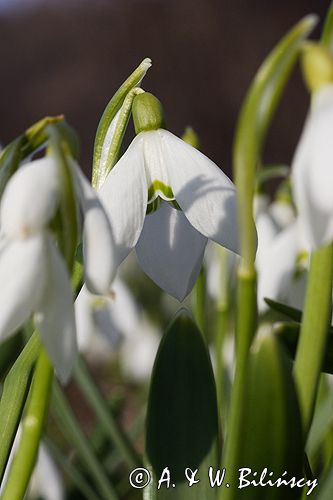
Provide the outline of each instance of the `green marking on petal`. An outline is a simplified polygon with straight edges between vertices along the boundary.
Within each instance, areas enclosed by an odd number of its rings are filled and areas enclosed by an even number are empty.
[[[156,211],[158,211],[157,210],[162,202],[162,199],[159,197],[157,197],[151,202],[147,204],[146,216],[147,215],[148,215]]]
[[[148,204],[153,202],[158,196],[167,201],[171,201],[175,200],[175,196],[174,195],[171,187],[166,185],[161,181],[157,180],[155,180],[150,186],[148,190]]]

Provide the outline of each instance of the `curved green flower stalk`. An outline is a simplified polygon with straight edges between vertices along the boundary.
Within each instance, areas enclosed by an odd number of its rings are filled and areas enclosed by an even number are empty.
[[[235,180],[238,191],[238,206],[242,260],[238,272],[236,344],[236,368],[229,422],[229,428],[225,451],[223,460],[228,472],[228,480],[235,485],[242,443],[239,437],[242,433],[245,409],[244,402],[244,392],[247,381],[247,361],[249,349],[255,330],[257,317],[256,308],[256,274],[254,265],[256,249],[256,237],[252,215],[253,199],[255,186],[256,168],[259,163],[265,138],[272,118],[292,69],[297,59],[301,45],[313,28],[316,22],[316,17],[311,15],[300,21],[276,46],[260,68],[249,90],[239,116],[234,145],[234,164]],[[230,500],[237,497],[237,488],[229,488],[220,493],[220,498],[224,500]]]

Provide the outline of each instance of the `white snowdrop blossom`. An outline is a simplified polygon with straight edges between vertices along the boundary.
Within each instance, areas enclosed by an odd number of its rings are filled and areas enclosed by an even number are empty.
[[[276,201],[270,204],[268,195],[256,195],[254,206],[255,217],[258,239],[258,247],[256,257],[256,266],[258,273],[258,307],[261,314],[269,308],[263,298],[268,298],[282,302],[297,308],[302,308],[305,294],[308,260],[308,244],[302,240],[299,220],[294,218],[293,209],[284,202]]]
[[[310,111],[300,140],[293,159],[292,172],[293,191],[304,239],[308,240],[312,250],[333,240],[333,138],[332,134],[333,126],[333,83],[319,88],[313,96]]]
[[[228,177],[210,160],[203,154],[168,131],[160,129],[140,132],[132,142],[128,149],[115,166],[100,189],[99,193],[109,217],[116,245],[116,261],[119,265],[135,246],[139,262],[146,273],[160,287],[179,300],[183,300],[193,287],[200,269],[207,241],[210,239],[235,252],[238,252],[237,231],[236,200],[235,187]]]
[[[47,226],[55,215],[59,205],[61,186],[58,166],[54,157],[46,157],[23,165],[10,179],[3,194],[0,207],[0,299],[2,306],[0,318],[0,339],[3,340],[15,332],[34,313],[35,321],[43,342],[61,380],[66,381],[69,377],[77,350],[73,300],[70,279],[63,259]],[[93,289],[103,293],[108,290],[115,270],[112,252],[113,244],[110,226],[105,213],[93,190],[73,161],[71,166],[78,200],[78,207],[84,216],[83,229],[83,242],[86,266],[86,279]],[[100,232],[99,248],[95,238]]]
[[[121,366],[127,376],[136,382],[140,382],[147,379],[150,374],[160,339],[160,333],[146,317],[137,305],[129,289],[120,278],[116,278],[112,285],[112,292],[107,296],[98,296],[90,293],[84,284],[75,302],[75,312],[79,350],[84,352],[92,361],[99,361],[109,357],[113,353],[120,352]]]

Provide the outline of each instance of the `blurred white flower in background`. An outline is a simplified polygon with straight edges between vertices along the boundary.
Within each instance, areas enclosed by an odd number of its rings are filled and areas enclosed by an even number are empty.
[[[303,306],[307,275],[308,259],[308,244],[303,241],[298,219],[293,215],[292,207],[287,208],[283,202],[276,201],[270,204],[267,195],[258,195],[255,204],[255,217],[258,236],[258,247],[256,259],[256,265],[258,273],[258,307],[261,314],[269,309],[263,298],[269,298],[292,306],[296,308],[302,308]]]
[[[137,382],[145,381],[150,375],[160,339],[160,332],[150,321],[136,303],[134,298],[126,285],[120,278],[116,278],[112,286],[112,292],[107,296],[103,296],[91,294],[84,285],[75,302],[75,310],[79,349],[93,362],[107,361],[113,354],[120,353],[121,368],[126,376]]]
[[[311,250],[333,241],[333,142],[332,138],[333,122],[333,84],[320,87],[313,95],[309,114],[293,160],[292,171],[293,190],[300,221],[300,225],[305,239],[309,242]]]

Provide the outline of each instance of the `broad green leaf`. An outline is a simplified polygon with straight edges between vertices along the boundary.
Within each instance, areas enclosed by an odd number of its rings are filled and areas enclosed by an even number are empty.
[[[257,337],[252,347],[249,362],[248,383],[246,393],[246,415],[244,425],[244,431],[241,437],[242,447],[239,463],[240,469],[238,479],[238,484],[230,484],[230,490],[240,486],[249,486],[245,481],[252,480],[258,480],[262,472],[267,468],[267,479],[277,480],[286,470],[288,479],[294,477],[303,478],[303,444],[301,418],[292,376],[290,363],[276,337],[272,333]],[[234,498],[250,500],[268,500],[295,499],[300,498],[302,492],[300,488],[260,486],[262,487],[243,487],[238,490]],[[252,471],[246,476],[241,468],[248,468]],[[270,471],[274,474],[269,476]]]
[[[215,498],[215,490],[209,486],[208,473],[210,465],[216,469],[218,461],[218,421],[216,391],[210,357],[200,332],[185,310],[181,310],[163,338],[156,358],[152,376],[148,406],[147,421],[146,455],[153,471],[154,484],[144,498],[156,498],[166,500],[206,499]],[[189,467],[192,471],[199,470],[195,478],[201,481],[190,488],[184,472]],[[167,482],[162,483],[160,490],[155,489],[159,479],[167,466],[170,472],[170,489],[166,488]]]
[[[325,474],[324,478],[321,479],[319,483],[319,488],[316,492],[315,500],[332,500],[333,492],[333,463],[329,471]]]

